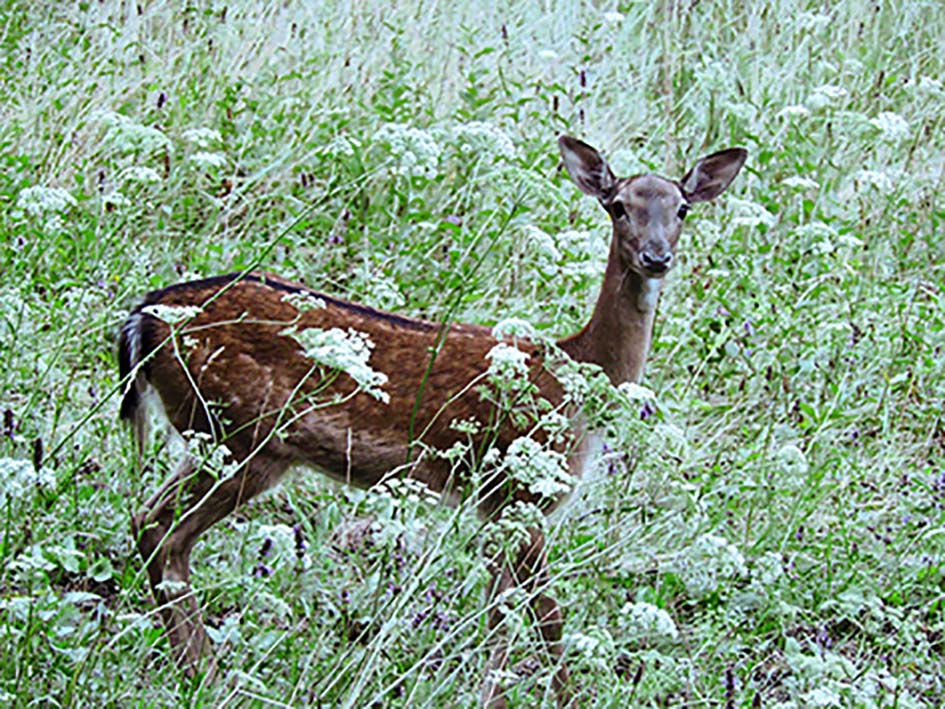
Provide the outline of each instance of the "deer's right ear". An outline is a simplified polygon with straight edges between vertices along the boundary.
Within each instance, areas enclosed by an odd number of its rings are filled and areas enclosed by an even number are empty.
[[[567,171],[572,180],[579,188],[583,192],[606,202],[610,200],[613,196],[617,181],[608,164],[595,148],[573,137],[563,135],[558,138],[559,147]]]

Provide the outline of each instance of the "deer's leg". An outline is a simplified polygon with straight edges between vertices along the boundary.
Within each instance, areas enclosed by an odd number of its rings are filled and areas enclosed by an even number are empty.
[[[545,542],[543,532],[532,528],[529,542],[521,546],[513,561],[496,559],[492,560],[492,576],[488,591],[489,602],[488,621],[489,635],[493,644],[482,689],[481,701],[483,706],[503,709],[507,704],[503,694],[499,677],[507,664],[508,656],[507,639],[502,627],[503,613],[497,601],[502,594],[518,586],[528,594],[530,607],[544,644],[555,663],[555,675],[553,681],[553,688],[558,698],[558,706],[571,706],[571,701],[568,689],[569,673],[563,659],[564,653],[562,643],[563,617],[557,602],[542,590],[547,584]]]
[[[155,600],[158,604],[176,660],[191,675],[198,671],[201,658],[209,652],[210,644],[203,625],[199,608],[190,585],[190,553],[201,534],[240,505],[271,486],[287,467],[287,462],[258,457],[243,466],[230,478],[219,480],[199,470],[192,459],[185,459],[174,474],[132,519],[132,530],[146,567]]]

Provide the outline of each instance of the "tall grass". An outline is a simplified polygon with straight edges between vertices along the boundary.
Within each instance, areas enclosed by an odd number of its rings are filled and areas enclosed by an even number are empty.
[[[601,147],[617,171],[680,175],[702,152],[742,144],[752,155],[730,196],[689,216],[680,263],[665,289],[645,382],[658,395],[657,416],[626,423],[594,478],[552,525],[554,591],[566,608],[567,650],[581,705],[924,706],[942,703],[945,345],[943,210],[938,197],[945,186],[944,6],[938,0],[740,3],[443,3],[133,3],[103,2],[4,3],[0,12],[0,407],[4,412],[0,456],[0,697],[12,705],[474,705],[486,653],[476,519],[396,492],[356,493],[303,474],[211,532],[196,554],[195,582],[224,662],[222,682],[191,682],[173,669],[129,534],[130,514],[166,474],[170,456],[156,450],[141,472],[118,420],[114,331],[138,294],[179,279],[259,266],[341,296],[410,314],[490,324],[515,315],[551,336],[574,332],[589,314],[601,276],[609,233],[605,215],[559,174],[554,140],[565,131]],[[513,627],[512,699],[521,707],[550,703],[548,667],[538,662],[524,614]]]

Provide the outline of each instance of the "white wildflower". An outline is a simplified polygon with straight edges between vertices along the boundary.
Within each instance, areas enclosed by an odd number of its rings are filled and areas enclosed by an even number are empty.
[[[617,391],[631,401],[646,401],[655,402],[657,397],[652,390],[635,382],[623,382],[617,386]]]
[[[935,97],[941,97],[945,94],[945,90],[941,81],[928,76],[922,75],[916,80],[908,81],[907,88],[918,93]]]
[[[492,328],[492,336],[498,340],[514,340],[518,338],[532,340],[536,339],[536,332],[533,326],[527,321],[520,318],[510,317],[497,322]]]
[[[839,247],[843,247],[851,249],[857,249],[862,247],[864,243],[861,239],[849,233],[845,233],[837,236],[837,243]]]
[[[488,556],[494,554],[498,548],[503,548],[514,553],[518,551],[520,547],[531,542],[531,531],[536,530],[544,530],[546,519],[540,508],[533,503],[518,501],[504,508],[499,518],[490,523],[486,528],[486,543]]]
[[[478,121],[474,121],[452,128],[453,136],[462,152],[476,155],[481,158],[487,156],[491,161],[497,158],[508,159],[514,158],[516,154],[515,147],[511,139],[505,131],[491,123]]]
[[[0,504],[5,504],[9,500],[15,500],[23,497],[38,486],[52,486],[55,482],[55,474],[48,467],[42,467],[37,471],[30,461],[11,458],[0,458],[0,499]]]
[[[611,24],[617,25],[623,22],[624,16],[622,13],[614,11],[608,11],[603,13],[603,18],[606,23]]]
[[[171,325],[184,321],[188,321],[192,319],[202,312],[201,306],[181,305],[175,305],[153,304],[142,307],[143,312]]]
[[[777,115],[781,117],[792,118],[800,118],[808,116],[810,112],[806,106],[800,105],[788,105],[779,110]]]
[[[394,171],[398,174],[410,177],[423,177],[430,179],[436,176],[438,169],[441,149],[431,134],[427,131],[400,124],[388,123],[383,125],[374,137],[375,141],[387,144],[396,164]]]
[[[717,535],[706,534],[699,537],[690,547],[679,554],[675,562],[680,576],[688,592],[695,597],[701,597],[719,590],[723,584],[730,582],[747,574],[744,557],[734,545]]]
[[[166,146],[169,142],[167,136],[158,129],[144,125],[133,119],[114,112],[106,112],[100,115],[100,119],[107,129],[106,140],[122,152],[142,152],[147,153]]]
[[[797,446],[793,444],[786,444],[780,448],[775,457],[775,461],[781,471],[793,477],[802,477],[806,476],[809,470],[809,465],[806,457],[803,451]]]
[[[354,157],[361,144],[357,139],[346,134],[341,133],[334,137],[319,151],[335,157],[348,158]]]
[[[493,384],[502,391],[517,390],[527,383],[529,375],[528,361],[529,355],[516,347],[500,341],[485,356],[490,362],[488,367],[487,374]]]
[[[118,190],[115,190],[103,196],[103,200],[105,204],[118,209],[122,209],[130,206],[131,201]]]
[[[872,125],[880,131],[883,140],[890,143],[896,143],[910,138],[910,128],[909,124],[903,117],[896,113],[892,112],[881,112],[874,118],[869,121]]]
[[[536,226],[532,225],[527,225],[522,228],[526,242],[531,249],[533,249],[541,265],[552,266],[561,260],[561,254],[556,245],[553,237],[543,230]]]
[[[767,552],[755,561],[754,566],[755,574],[757,582],[765,589],[771,589],[784,574],[783,566],[783,562],[780,554],[773,552]]]
[[[559,55],[555,51],[548,49],[544,50],[540,50],[538,53],[538,57],[544,62],[551,63],[555,63],[559,60]]]
[[[776,216],[771,213],[761,205],[752,201],[735,198],[729,198],[729,203],[735,210],[735,214],[732,220],[733,224],[741,226],[755,227],[761,225],[769,227],[773,226],[777,220]]]
[[[254,548],[260,551],[260,561],[267,566],[276,566],[280,563],[294,563],[299,560],[306,567],[311,563],[311,559],[303,551],[298,548],[298,538],[296,532],[291,526],[284,524],[260,524],[252,526],[249,543]],[[301,550],[301,558],[298,557]]]
[[[801,12],[797,17],[797,21],[800,27],[814,31],[821,30],[831,25],[832,21],[829,15],[815,12]]]
[[[207,128],[191,128],[183,132],[182,136],[184,140],[195,145],[202,150],[218,144],[222,143],[222,137],[218,130]]]
[[[390,396],[381,388],[389,381],[387,375],[371,368],[368,363],[374,344],[367,334],[350,328],[346,331],[336,328],[326,330],[319,328],[307,328],[300,331],[293,327],[279,333],[293,338],[302,346],[305,356],[320,364],[344,372],[354,380],[364,391],[383,403],[389,403]]]
[[[474,418],[471,417],[466,419],[455,419],[450,422],[450,429],[466,435],[474,436],[480,433],[482,428],[481,423]]]
[[[820,186],[818,182],[810,178],[801,176],[791,176],[782,180],[782,184],[786,187],[800,191],[811,190],[817,190]]]
[[[369,303],[378,307],[389,309],[393,309],[401,307],[406,304],[406,299],[395,282],[391,279],[380,275],[375,275],[369,282],[366,298]]]
[[[882,192],[890,192],[894,189],[895,185],[893,178],[886,172],[864,169],[854,172],[854,179],[858,182],[873,187]]]
[[[834,251],[838,232],[832,227],[819,220],[815,220],[799,226],[791,232],[794,239],[800,243],[807,244],[814,254],[818,256],[826,256]]]
[[[679,633],[678,629],[671,617],[666,611],[648,602],[626,603],[621,610],[620,623],[632,639],[646,641],[674,641],[678,639]]]
[[[813,689],[804,694],[800,697],[803,701],[804,707],[839,707],[846,706],[840,694],[831,688],[825,686],[821,686]]]
[[[281,300],[289,304],[300,312],[306,312],[319,309],[323,309],[327,307],[325,301],[311,292],[301,290],[297,292],[285,294]]]
[[[811,110],[817,110],[833,106],[837,104],[849,96],[848,90],[842,87],[831,85],[824,85],[815,89],[809,96],[806,103]]]
[[[226,156],[220,153],[207,151],[199,151],[189,156],[189,161],[202,170],[207,171],[212,171],[226,166]]]
[[[152,168],[148,167],[134,165],[136,166],[130,166],[121,171],[118,176],[118,181],[123,182],[134,182],[142,184],[152,184],[161,182],[162,178],[160,174]]]
[[[535,440],[527,437],[521,437],[514,440],[509,446],[503,459],[502,467],[512,479],[524,484],[531,493],[543,497],[552,497],[569,492],[574,482],[568,472],[566,458],[561,452],[547,449]]]
[[[46,214],[62,212],[78,203],[67,190],[57,187],[35,186],[25,188],[19,192],[16,205],[32,216],[40,216]]]

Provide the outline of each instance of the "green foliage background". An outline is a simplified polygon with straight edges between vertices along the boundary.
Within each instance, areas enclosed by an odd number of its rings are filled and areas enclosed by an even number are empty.
[[[94,1],[70,3],[2,2],[0,13],[0,315],[0,698],[13,705],[218,705],[473,706],[484,660],[483,575],[472,517],[396,496],[340,490],[306,474],[212,531],[196,554],[196,583],[226,664],[221,683],[190,682],[172,670],[129,533],[130,514],[167,473],[168,456],[151,457],[142,473],[117,418],[116,330],[136,296],[183,278],[259,266],[337,295],[418,316],[488,323],[515,316],[559,337],[580,328],[595,300],[609,234],[605,215],[570,184],[558,167],[556,134],[572,133],[601,148],[621,175],[650,170],[679,177],[700,154],[736,144],[750,149],[749,165],[726,196],[689,216],[679,264],[667,281],[645,383],[658,394],[658,415],[629,426],[597,478],[553,524],[553,588],[567,610],[568,653],[582,706],[922,706],[942,703],[945,344],[943,213],[945,6],[937,0],[467,3],[299,2],[183,3]],[[512,699],[520,707],[549,704],[549,673],[525,628],[514,636]],[[676,640],[635,629],[632,610],[644,602],[666,611],[680,632]],[[355,520],[374,514],[376,538],[359,542]],[[260,555],[267,538],[283,554]]]

